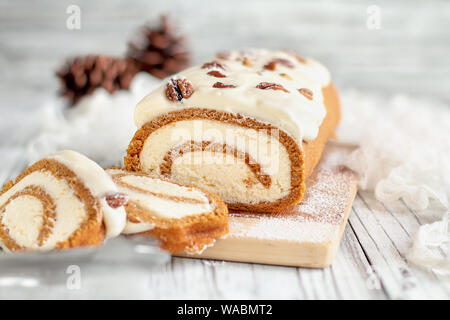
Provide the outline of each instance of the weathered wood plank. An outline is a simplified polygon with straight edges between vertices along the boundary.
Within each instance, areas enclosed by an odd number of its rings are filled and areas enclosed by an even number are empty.
[[[373,241],[375,246],[368,244],[363,244],[369,259],[373,259],[372,266],[380,278],[382,283],[390,297],[399,299],[412,298],[422,299],[439,297],[444,298],[447,296],[445,292],[439,285],[439,283],[430,283],[430,278],[425,279],[422,274],[411,268],[407,263],[405,256],[409,246],[410,238],[404,227],[394,217],[380,202],[376,201],[372,195],[368,193],[360,192],[355,201],[355,215],[359,218],[354,225],[351,219],[352,226],[359,226],[354,228],[361,242]],[[363,228],[360,228],[359,221]],[[419,281],[419,276],[422,281]]]
[[[351,225],[349,224],[344,233],[339,254],[331,268],[336,284],[343,299],[385,299],[388,297],[381,287],[374,285],[374,277],[372,272],[372,268]]]

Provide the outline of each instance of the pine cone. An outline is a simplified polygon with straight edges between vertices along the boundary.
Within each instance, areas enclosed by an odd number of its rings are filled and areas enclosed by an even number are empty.
[[[66,64],[55,74],[61,79],[61,95],[66,96],[72,106],[76,104],[83,96],[91,94],[97,88],[102,87],[111,93],[121,89],[128,90],[131,82],[138,71],[133,61],[129,59],[124,59],[100,55],[89,55],[87,56],[81,56],[67,61]]]
[[[136,42],[129,42],[127,56],[134,60],[139,70],[148,72],[154,76],[162,79],[179,71],[187,67],[189,63],[190,57],[189,53],[185,46],[185,38],[181,36],[177,36],[167,16],[163,15],[160,19],[160,24],[157,28],[153,28],[147,25],[142,28],[142,34],[140,39]]]

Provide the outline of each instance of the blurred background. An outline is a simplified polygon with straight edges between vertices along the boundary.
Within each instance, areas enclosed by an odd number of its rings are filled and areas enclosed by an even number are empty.
[[[306,56],[314,57],[329,67],[335,82],[340,89],[354,88],[386,94],[407,93],[420,97],[434,97],[446,102],[450,101],[450,2],[443,0],[376,1],[352,0],[339,1],[325,0],[306,1],[292,0],[263,1],[259,0],[229,0],[225,1],[183,0],[150,1],[146,0],[124,1],[120,0],[100,1],[54,1],[46,0],[34,1],[0,0],[0,112],[4,115],[14,108],[16,111],[9,122],[9,126],[24,125],[22,114],[34,109],[49,95],[56,93],[59,85],[54,73],[67,57],[88,53],[122,55],[126,52],[127,43],[136,33],[137,28],[147,21],[156,21],[161,13],[170,13],[179,31],[187,35],[194,63],[206,58],[223,49],[259,47],[276,48],[291,48]],[[70,5],[78,5],[81,12],[81,29],[69,30],[65,24],[69,14],[65,12]],[[10,129],[4,127],[0,132],[5,134]]]

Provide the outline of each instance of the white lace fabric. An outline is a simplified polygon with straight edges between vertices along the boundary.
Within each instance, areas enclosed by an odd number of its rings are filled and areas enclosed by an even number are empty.
[[[387,203],[402,199],[409,208],[420,213],[431,206],[436,206],[441,214],[441,220],[421,226],[414,237],[411,249],[407,256],[411,263],[445,277],[450,277],[449,216],[450,182],[450,107],[431,99],[418,99],[402,95],[384,98],[355,91],[347,91],[342,95],[343,119],[339,131],[340,141],[358,145],[347,160],[347,165],[359,174],[359,187],[364,190],[373,191],[377,200]]]

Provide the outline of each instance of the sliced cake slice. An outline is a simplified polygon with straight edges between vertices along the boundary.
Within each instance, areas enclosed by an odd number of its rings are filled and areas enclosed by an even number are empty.
[[[219,197],[207,191],[194,187],[182,185],[150,176],[144,173],[127,171],[122,169],[106,169],[117,185],[120,192],[126,194],[129,199],[125,207],[127,214],[127,223],[123,234],[138,234],[157,238],[160,242],[162,248],[172,253],[187,252],[199,252],[208,246],[214,243],[215,239],[228,233],[228,211],[226,206]]]
[[[127,200],[125,195],[119,193],[117,187],[107,173],[93,161],[76,152],[67,150],[59,152],[37,162],[29,167],[13,181],[8,181],[0,193],[0,246],[5,250],[11,252],[25,250],[31,250],[44,251],[90,245],[100,245],[106,237],[113,237],[120,234],[126,224],[126,214],[123,206]]]

